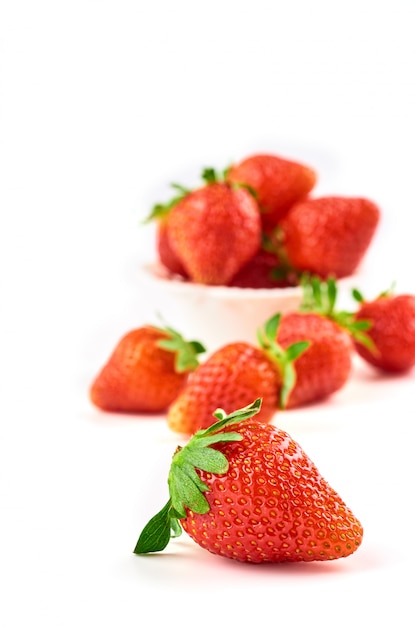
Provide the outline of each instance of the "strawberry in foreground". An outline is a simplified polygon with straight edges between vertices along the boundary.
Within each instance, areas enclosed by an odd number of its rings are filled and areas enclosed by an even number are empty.
[[[310,344],[305,340],[288,346],[283,350],[275,341],[281,315],[277,314],[268,320],[259,332],[257,346],[244,342],[233,342],[225,345],[214,352],[190,375],[186,384],[180,393],[168,409],[167,422],[171,430],[189,436],[201,428],[207,428],[214,420],[213,413],[219,405],[226,411],[232,411],[235,406],[245,406],[260,394],[262,398],[262,411],[257,418],[265,422],[270,421],[295,384],[295,373],[294,362]]]
[[[164,329],[153,326],[144,326],[129,332],[121,338],[107,361],[93,382],[90,389],[90,401],[101,410],[119,412],[158,412],[166,410],[182,389],[190,372],[199,366],[198,355],[206,350],[198,341],[185,341],[181,335],[171,328]]]
[[[380,218],[380,209],[376,204],[365,198],[333,196],[307,199],[294,205],[280,224],[280,234],[283,253],[290,265],[301,273],[306,272],[325,278],[331,277],[340,278],[353,274],[362,260],[375,234]]]
[[[216,422],[207,429],[197,432],[183,448],[179,447],[174,455],[168,479],[169,497],[167,505],[143,528],[134,550],[137,555],[164,550],[172,537],[180,536],[182,529],[199,545],[214,554],[239,561],[255,563],[275,562],[326,561],[348,556],[355,552],[362,542],[363,532],[362,525],[336,492],[320,474],[317,468],[298,444],[284,431],[254,419],[260,410],[261,399],[228,415],[221,408],[215,411]]]
[[[232,165],[226,173],[226,179],[232,182],[246,185],[253,190],[260,207],[263,226],[267,228],[277,225],[294,203],[306,197],[316,184],[317,179],[316,172],[311,168],[301,163],[283,158],[273,154],[256,154],[247,157],[240,162]]]
[[[357,321],[367,320],[371,325],[367,332],[376,349],[371,351],[367,346],[355,341],[356,352],[366,361],[378,369],[390,372],[405,372],[415,366],[415,294],[404,294],[396,295],[392,290],[381,293],[378,297],[370,301],[366,301],[361,293],[355,289],[352,293],[359,304],[359,310],[354,314]]]

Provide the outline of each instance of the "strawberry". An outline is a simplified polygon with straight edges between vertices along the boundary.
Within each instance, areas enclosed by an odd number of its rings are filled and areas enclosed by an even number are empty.
[[[178,395],[186,381],[190,371],[198,367],[198,355],[206,350],[198,341],[186,342],[180,334],[169,328],[164,329],[151,326],[143,326],[129,332],[121,338],[107,361],[93,382],[90,389],[90,399],[93,404],[104,411],[125,412],[155,412],[164,411]]]
[[[306,342],[299,343],[282,351],[274,340],[280,318],[278,314],[266,322],[261,334],[261,343],[257,346],[244,342],[235,342],[224,345],[213,353],[190,375],[186,384],[168,410],[167,421],[171,430],[191,436],[197,429],[209,427],[213,420],[213,412],[219,403],[227,411],[231,411],[233,407],[248,404],[259,393],[263,400],[261,413],[258,418],[266,422],[270,421],[278,409],[281,395],[285,397],[294,381],[293,361],[309,346]]]
[[[292,286],[298,284],[298,276],[285,264],[283,259],[280,258],[278,246],[274,244],[273,239],[264,232],[262,234],[262,245],[260,249],[254,257],[244,265],[231,282],[229,286],[243,288],[263,289],[282,288]]]
[[[283,407],[287,409],[300,406],[321,400],[331,395],[341,389],[349,379],[352,367],[353,343],[348,333],[333,321],[318,313],[297,311],[282,315],[277,334],[277,341],[281,347],[285,348],[293,343],[306,340],[310,342],[309,348],[295,360],[295,368],[296,380]]]
[[[280,288],[290,286],[290,282],[284,276],[281,271],[281,266],[278,258],[273,253],[261,248],[255,256],[245,265],[242,268],[232,280],[229,285],[231,287],[262,289]]]
[[[323,281],[314,276],[304,275],[301,281],[303,296],[299,311],[283,314],[275,337],[282,349],[293,342],[308,340],[311,346],[295,361],[295,384],[282,403],[282,408],[293,408],[324,399],[341,389],[348,381],[352,368],[355,341],[371,350],[373,345],[366,332],[369,325],[366,321],[356,320],[353,313],[336,309],[338,290],[336,282],[333,278]]]
[[[180,260],[172,249],[169,239],[168,230],[168,216],[165,217],[160,219],[157,225],[156,238],[156,247],[159,259],[162,265],[172,274],[181,276],[188,279],[188,275]]]
[[[172,251],[180,261],[192,281],[209,285],[228,285],[241,268],[257,253],[261,245],[261,223],[258,205],[251,193],[242,187],[235,186],[221,181],[213,170],[207,168],[203,174],[205,185],[185,195],[170,211],[168,218],[168,237]]]
[[[376,349],[371,349],[359,342],[355,342],[356,350],[361,357],[377,369],[389,372],[406,372],[415,365],[415,294],[403,294],[397,295],[391,290],[382,293],[374,300],[366,301],[360,292],[356,289],[352,292],[359,305],[358,310],[355,314],[355,320],[367,320],[370,326],[367,332]]]
[[[213,554],[243,562],[253,563],[323,561],[347,557],[356,551],[361,544],[363,536],[362,525],[337,493],[321,475],[315,465],[299,445],[290,435],[271,424],[266,424],[256,418],[262,402],[258,399],[250,405],[229,414],[219,408],[215,412],[216,421],[207,429],[198,431],[184,447],[178,447],[173,457],[168,479],[169,499],[161,511],[151,519],[141,532],[134,551],[138,555],[165,550],[171,538],[179,536],[183,530],[201,547]]]
[[[308,199],[294,205],[280,223],[282,245],[289,264],[301,272],[308,272],[324,278],[331,276],[338,278],[348,276],[354,273],[365,254],[372,240],[380,219],[380,210],[376,204],[366,198],[332,196]]]
[[[256,154],[247,157],[240,162],[231,166],[227,171],[226,178],[232,182],[246,185],[254,191],[260,207],[263,226],[276,226],[292,205],[305,197],[314,187],[317,179],[316,172],[311,168],[298,162],[290,160],[271,154]]]
[[[171,201],[165,204],[158,204],[154,205],[148,217],[143,221],[144,225],[154,220],[156,223],[156,249],[159,261],[171,273],[185,278],[189,277],[180,260],[172,249],[169,239],[168,230],[168,217],[171,209],[190,191],[179,184],[174,183],[170,186],[178,192]]]

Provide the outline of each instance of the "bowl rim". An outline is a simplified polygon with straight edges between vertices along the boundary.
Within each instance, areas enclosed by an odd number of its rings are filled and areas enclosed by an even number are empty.
[[[208,285],[191,282],[176,275],[171,274],[167,269],[162,266],[160,262],[155,261],[142,264],[140,273],[143,279],[154,285],[155,282],[169,289],[169,291],[176,293],[194,295],[199,293],[208,294],[212,297],[223,300],[254,299],[271,300],[276,299],[298,297],[302,295],[302,290],[301,286],[267,288],[244,288],[231,286],[213,285]]]

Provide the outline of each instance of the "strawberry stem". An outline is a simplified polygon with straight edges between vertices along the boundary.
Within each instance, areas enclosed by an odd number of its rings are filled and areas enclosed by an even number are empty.
[[[191,371],[197,368],[199,364],[198,355],[207,351],[203,344],[198,341],[186,341],[180,333],[169,327],[165,327],[164,329],[170,336],[171,338],[159,340],[158,345],[164,349],[176,353],[175,370],[180,373],[187,371]]]
[[[171,538],[180,536],[182,530],[178,520],[186,517],[188,508],[196,513],[203,514],[210,510],[210,506],[204,494],[209,488],[201,479],[197,469],[215,474],[224,475],[228,470],[229,464],[225,455],[211,446],[217,443],[242,440],[242,435],[234,431],[226,431],[227,427],[237,424],[256,415],[260,410],[263,399],[259,398],[250,404],[227,415],[220,407],[213,414],[218,420],[206,429],[200,430],[194,435],[184,447],[178,447],[173,457],[168,479],[169,499],[165,506],[144,527],[135,546],[134,553],[139,554],[163,551],[168,544]]]
[[[210,184],[222,181],[223,177],[222,176],[218,174],[216,170],[212,168],[205,168],[202,172],[201,176],[203,180],[204,180],[206,184]]]
[[[337,297],[338,293],[337,284],[334,278],[329,277],[326,282],[315,276],[311,276],[307,274],[303,276],[302,282],[303,292],[303,299],[299,310],[318,313],[330,319],[349,333],[355,341],[359,342],[373,352],[375,352],[376,348],[372,340],[366,331],[372,326],[370,320],[356,320],[354,312],[336,310]],[[357,289],[353,289],[352,293],[354,298],[358,302],[363,302],[363,296]]]

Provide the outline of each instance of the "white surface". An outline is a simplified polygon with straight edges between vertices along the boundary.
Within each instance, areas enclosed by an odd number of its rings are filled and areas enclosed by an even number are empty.
[[[166,466],[177,442],[162,418],[130,418],[101,414],[88,404],[87,391],[92,378],[124,331],[146,322],[152,308],[151,295],[138,290],[135,272],[152,247],[153,228],[139,226],[152,204],[169,197],[169,182],[193,185],[203,166],[221,167],[253,151],[268,150],[305,161],[321,172],[317,192],[368,195],[383,209],[382,224],[365,265],[365,290],[372,296],[396,279],[399,289],[415,292],[413,239],[415,111],[415,8],[412,0],[249,2],[154,2],[75,0],[71,2],[4,0],[0,3],[1,402],[0,471],[0,622],[8,626],[24,624],[126,626],[143,623],[146,614],[174,625],[183,622],[195,597],[202,605],[199,623],[246,623],[250,620],[313,624],[382,623],[414,624],[412,571],[413,441],[415,372],[399,378],[380,378],[358,362],[347,386],[329,402],[274,418],[298,440],[364,524],[365,540],[354,556],[335,563],[264,567],[242,566],[208,554],[184,538],[172,543],[165,554],[142,559],[131,554],[142,525],[166,502]]]

